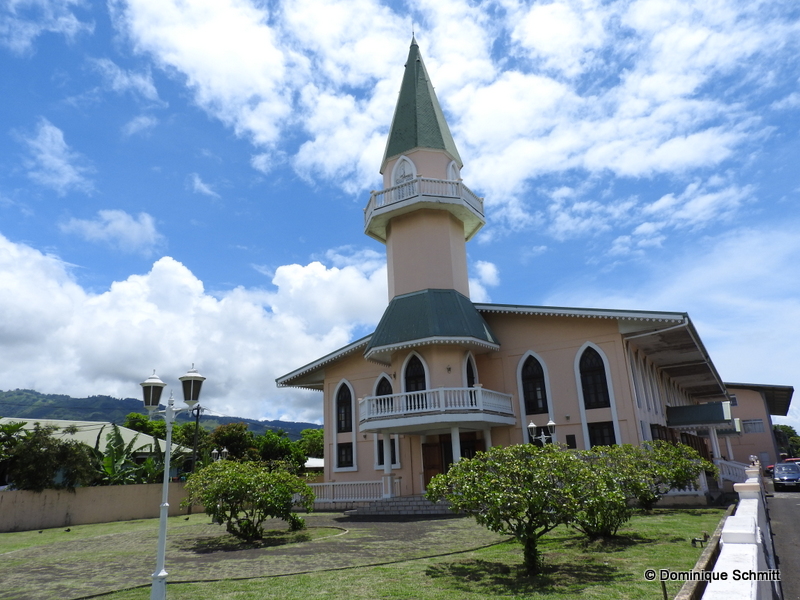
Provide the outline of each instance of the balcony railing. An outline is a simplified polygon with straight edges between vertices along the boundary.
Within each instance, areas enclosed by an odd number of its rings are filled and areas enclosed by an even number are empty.
[[[342,502],[354,502],[373,501],[381,499],[383,496],[382,480],[377,481],[357,482],[338,482],[316,483],[309,484],[316,496],[315,503],[320,504]],[[398,496],[400,492],[400,479],[393,481],[394,491],[394,495]]]
[[[365,211],[365,222],[369,222],[373,212],[377,209],[417,197],[435,197],[459,199],[463,201],[483,217],[483,198],[479,197],[460,181],[433,179],[419,177],[381,191],[373,191]]]
[[[446,413],[487,412],[510,416],[514,414],[512,406],[512,396],[479,387],[471,388],[443,388],[381,396],[369,396],[360,400],[359,417],[361,423],[372,419],[404,417],[430,413]]]

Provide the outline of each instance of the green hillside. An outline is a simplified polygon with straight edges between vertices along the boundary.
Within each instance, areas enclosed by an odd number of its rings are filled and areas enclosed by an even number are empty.
[[[128,414],[134,412],[146,414],[142,401],[133,398],[119,399],[108,396],[91,396],[87,398],[75,398],[65,395],[40,393],[33,390],[18,389],[0,392],[0,417],[14,418],[22,420],[53,419],[92,421],[101,421],[122,424]],[[211,430],[220,425],[235,422],[243,422],[256,434],[263,434],[267,429],[285,431],[291,440],[299,439],[301,430],[305,429],[320,428],[318,424],[298,422],[255,420],[238,417],[217,416],[202,414],[200,421],[202,427]],[[189,420],[188,414],[182,414],[177,417],[177,422],[181,423]]]

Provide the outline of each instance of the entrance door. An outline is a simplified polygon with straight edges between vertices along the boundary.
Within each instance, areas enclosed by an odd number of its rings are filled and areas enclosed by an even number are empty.
[[[423,461],[424,483],[426,487],[430,481],[434,476],[443,472],[443,468],[441,450],[439,443],[424,443],[422,446]]]

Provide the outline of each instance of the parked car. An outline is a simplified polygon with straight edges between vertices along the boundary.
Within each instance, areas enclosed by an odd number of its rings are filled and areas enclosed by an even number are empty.
[[[773,475],[774,465],[767,465],[764,470],[765,476],[770,477]],[[800,463],[800,458],[788,458],[781,461],[781,462],[786,463]]]
[[[800,464],[787,462],[774,465],[773,482],[774,491],[778,491],[788,487],[795,489],[800,489]]]

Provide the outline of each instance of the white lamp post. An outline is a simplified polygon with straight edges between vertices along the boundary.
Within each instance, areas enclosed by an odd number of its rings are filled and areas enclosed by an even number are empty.
[[[527,427],[531,441],[535,440],[539,440],[543,445],[551,441],[555,430],[556,424],[551,418],[546,426],[549,435],[542,431],[539,436],[536,436],[537,425],[531,420]]]
[[[172,427],[177,414],[193,408],[198,402],[201,387],[205,377],[201,376],[193,366],[184,376],[179,378],[182,384],[184,400],[189,408],[174,409],[174,399],[171,392],[166,410],[158,411],[158,407],[162,392],[166,384],[154,374],[140,384],[143,388],[144,404],[151,417],[155,415],[162,415],[166,423],[166,443],[164,463],[164,474],[162,492],[162,502],[160,506],[160,517],[158,551],[156,571],[152,574],[151,600],[166,600],[166,585],[167,573],[165,569],[166,529],[169,506],[168,497],[170,470]]]

